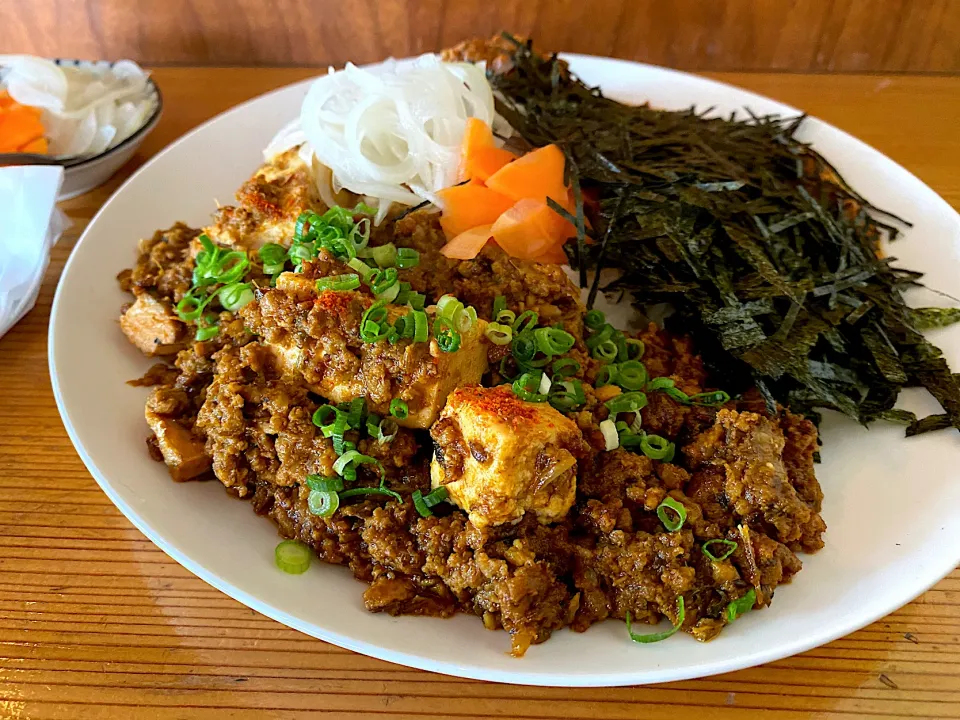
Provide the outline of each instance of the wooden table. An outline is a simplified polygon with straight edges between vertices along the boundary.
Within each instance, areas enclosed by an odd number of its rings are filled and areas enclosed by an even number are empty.
[[[62,426],[49,385],[46,337],[51,301],[63,264],[85,225],[118,185],[149,157],[190,128],[238,102],[317,72],[309,69],[220,69],[166,68],[154,72],[166,98],[165,116],[136,159],[104,188],[63,204],[75,224],[56,248],[36,309],[0,341],[0,586],[0,718],[14,720],[81,718],[85,720],[170,719],[238,720],[375,715],[384,718],[631,718],[660,719],[765,717],[794,720],[805,718],[960,718],[960,570],[893,615],[843,639],[804,654],[757,668],[710,678],[658,686],[583,690],[517,687],[461,680],[396,666],[316,641],[251,611],[188,573],[134,529],[99,489],[78,458]],[[862,138],[914,172],[955,206],[960,206],[960,78],[862,75],[724,74],[715,77],[798,106]]]

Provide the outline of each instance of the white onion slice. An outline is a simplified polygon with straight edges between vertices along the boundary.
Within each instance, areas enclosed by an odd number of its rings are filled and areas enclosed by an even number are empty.
[[[615,422],[611,419],[607,419],[598,424],[605,441],[605,450],[610,451],[619,447],[619,435],[616,429]]]
[[[369,203],[378,207],[377,223],[387,214],[391,202],[411,206],[426,200],[436,202],[436,192],[456,183],[460,150],[468,118],[475,117],[495,126],[501,122],[495,113],[492,91],[481,66],[464,63],[443,63],[438,56],[429,54],[408,62],[389,61],[368,69],[349,64],[341,71],[332,70],[312,83],[302,105],[299,119],[282,128],[263,153],[268,161],[280,153],[300,145],[302,158],[311,157],[330,171],[330,177],[317,175],[318,190],[326,203],[342,189],[370,197]]]

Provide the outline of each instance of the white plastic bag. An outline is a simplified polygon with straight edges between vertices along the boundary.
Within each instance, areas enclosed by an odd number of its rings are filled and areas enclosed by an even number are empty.
[[[58,166],[17,166],[13,167],[0,167],[0,338],[34,306],[49,259],[50,250],[70,223],[66,216],[56,208],[55,202],[63,179],[63,168]]]

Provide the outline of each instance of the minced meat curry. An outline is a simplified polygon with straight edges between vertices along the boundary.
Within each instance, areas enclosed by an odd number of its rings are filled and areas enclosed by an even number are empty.
[[[118,278],[134,299],[121,314],[120,327],[141,351],[173,361],[155,366],[137,383],[154,386],[146,403],[150,450],[177,481],[214,478],[276,524],[282,537],[304,542],[325,562],[347,566],[368,586],[362,598],[369,611],[448,617],[459,611],[479,615],[485,627],[511,632],[516,655],[565,626],[581,632],[599,620],[631,616],[633,623],[678,622],[678,598],[683,598],[682,630],[706,642],[746,608],[767,606],[778,587],[802,568],[796,553],[822,548],[821,494],[813,469],[817,438],[813,424],[784,410],[769,416],[762,401],[748,396],[713,407],[678,401],[675,393],[648,390],[638,423],[626,412],[624,423],[673,444],[673,459],[650,457],[637,445],[610,449],[600,423],[611,418],[610,401],[627,393],[614,383],[601,383],[604,363],[591,356],[579,292],[560,269],[511,259],[491,244],[473,261],[450,261],[437,252],[444,242],[435,214],[418,211],[375,228],[369,245],[416,249],[421,262],[397,276],[425,298],[427,313],[442,295],[453,295],[479,316],[454,352],[439,349],[437,339],[366,342],[360,326],[375,300],[370,287],[317,290],[317,280],[344,275],[350,268],[326,250],[271,279],[254,249],[306,210],[324,210],[293,155],[260,170],[239,194],[241,206],[220,209],[216,224],[204,232],[222,248],[249,253],[253,300],[234,312],[223,309],[215,317],[217,335],[199,341],[174,309],[191,290],[198,255],[204,252],[199,231],[179,224],[141,242],[136,265]],[[510,371],[509,345],[494,344],[483,331],[499,305],[572,336],[566,380],[578,380],[584,401],[568,409],[520,398],[505,380]],[[373,461],[357,465],[351,488],[390,489],[390,493],[347,495],[329,517],[311,511],[309,477],[334,478],[342,451],[314,420],[319,407],[364,398],[364,416],[389,417],[392,400],[402,399],[408,411],[386,439],[362,427],[348,427],[339,440]],[[636,335],[647,375],[691,397],[715,387],[688,340],[650,326]],[[412,496],[435,487],[449,487],[448,498],[423,517]],[[413,312],[387,304],[388,317]]]

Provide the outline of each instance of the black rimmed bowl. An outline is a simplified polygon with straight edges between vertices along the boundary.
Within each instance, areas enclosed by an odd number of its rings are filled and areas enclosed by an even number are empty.
[[[62,200],[75,197],[102,185],[111,177],[130,159],[159,121],[163,108],[162,96],[158,87],[151,77],[147,77],[147,92],[155,99],[155,108],[136,131],[117,145],[95,155],[62,158],[30,153],[0,154],[0,165],[21,165],[32,164],[59,165],[64,168],[64,180],[58,199]],[[112,67],[115,63],[108,61],[90,61],[58,58],[53,61],[62,66],[97,68]]]

